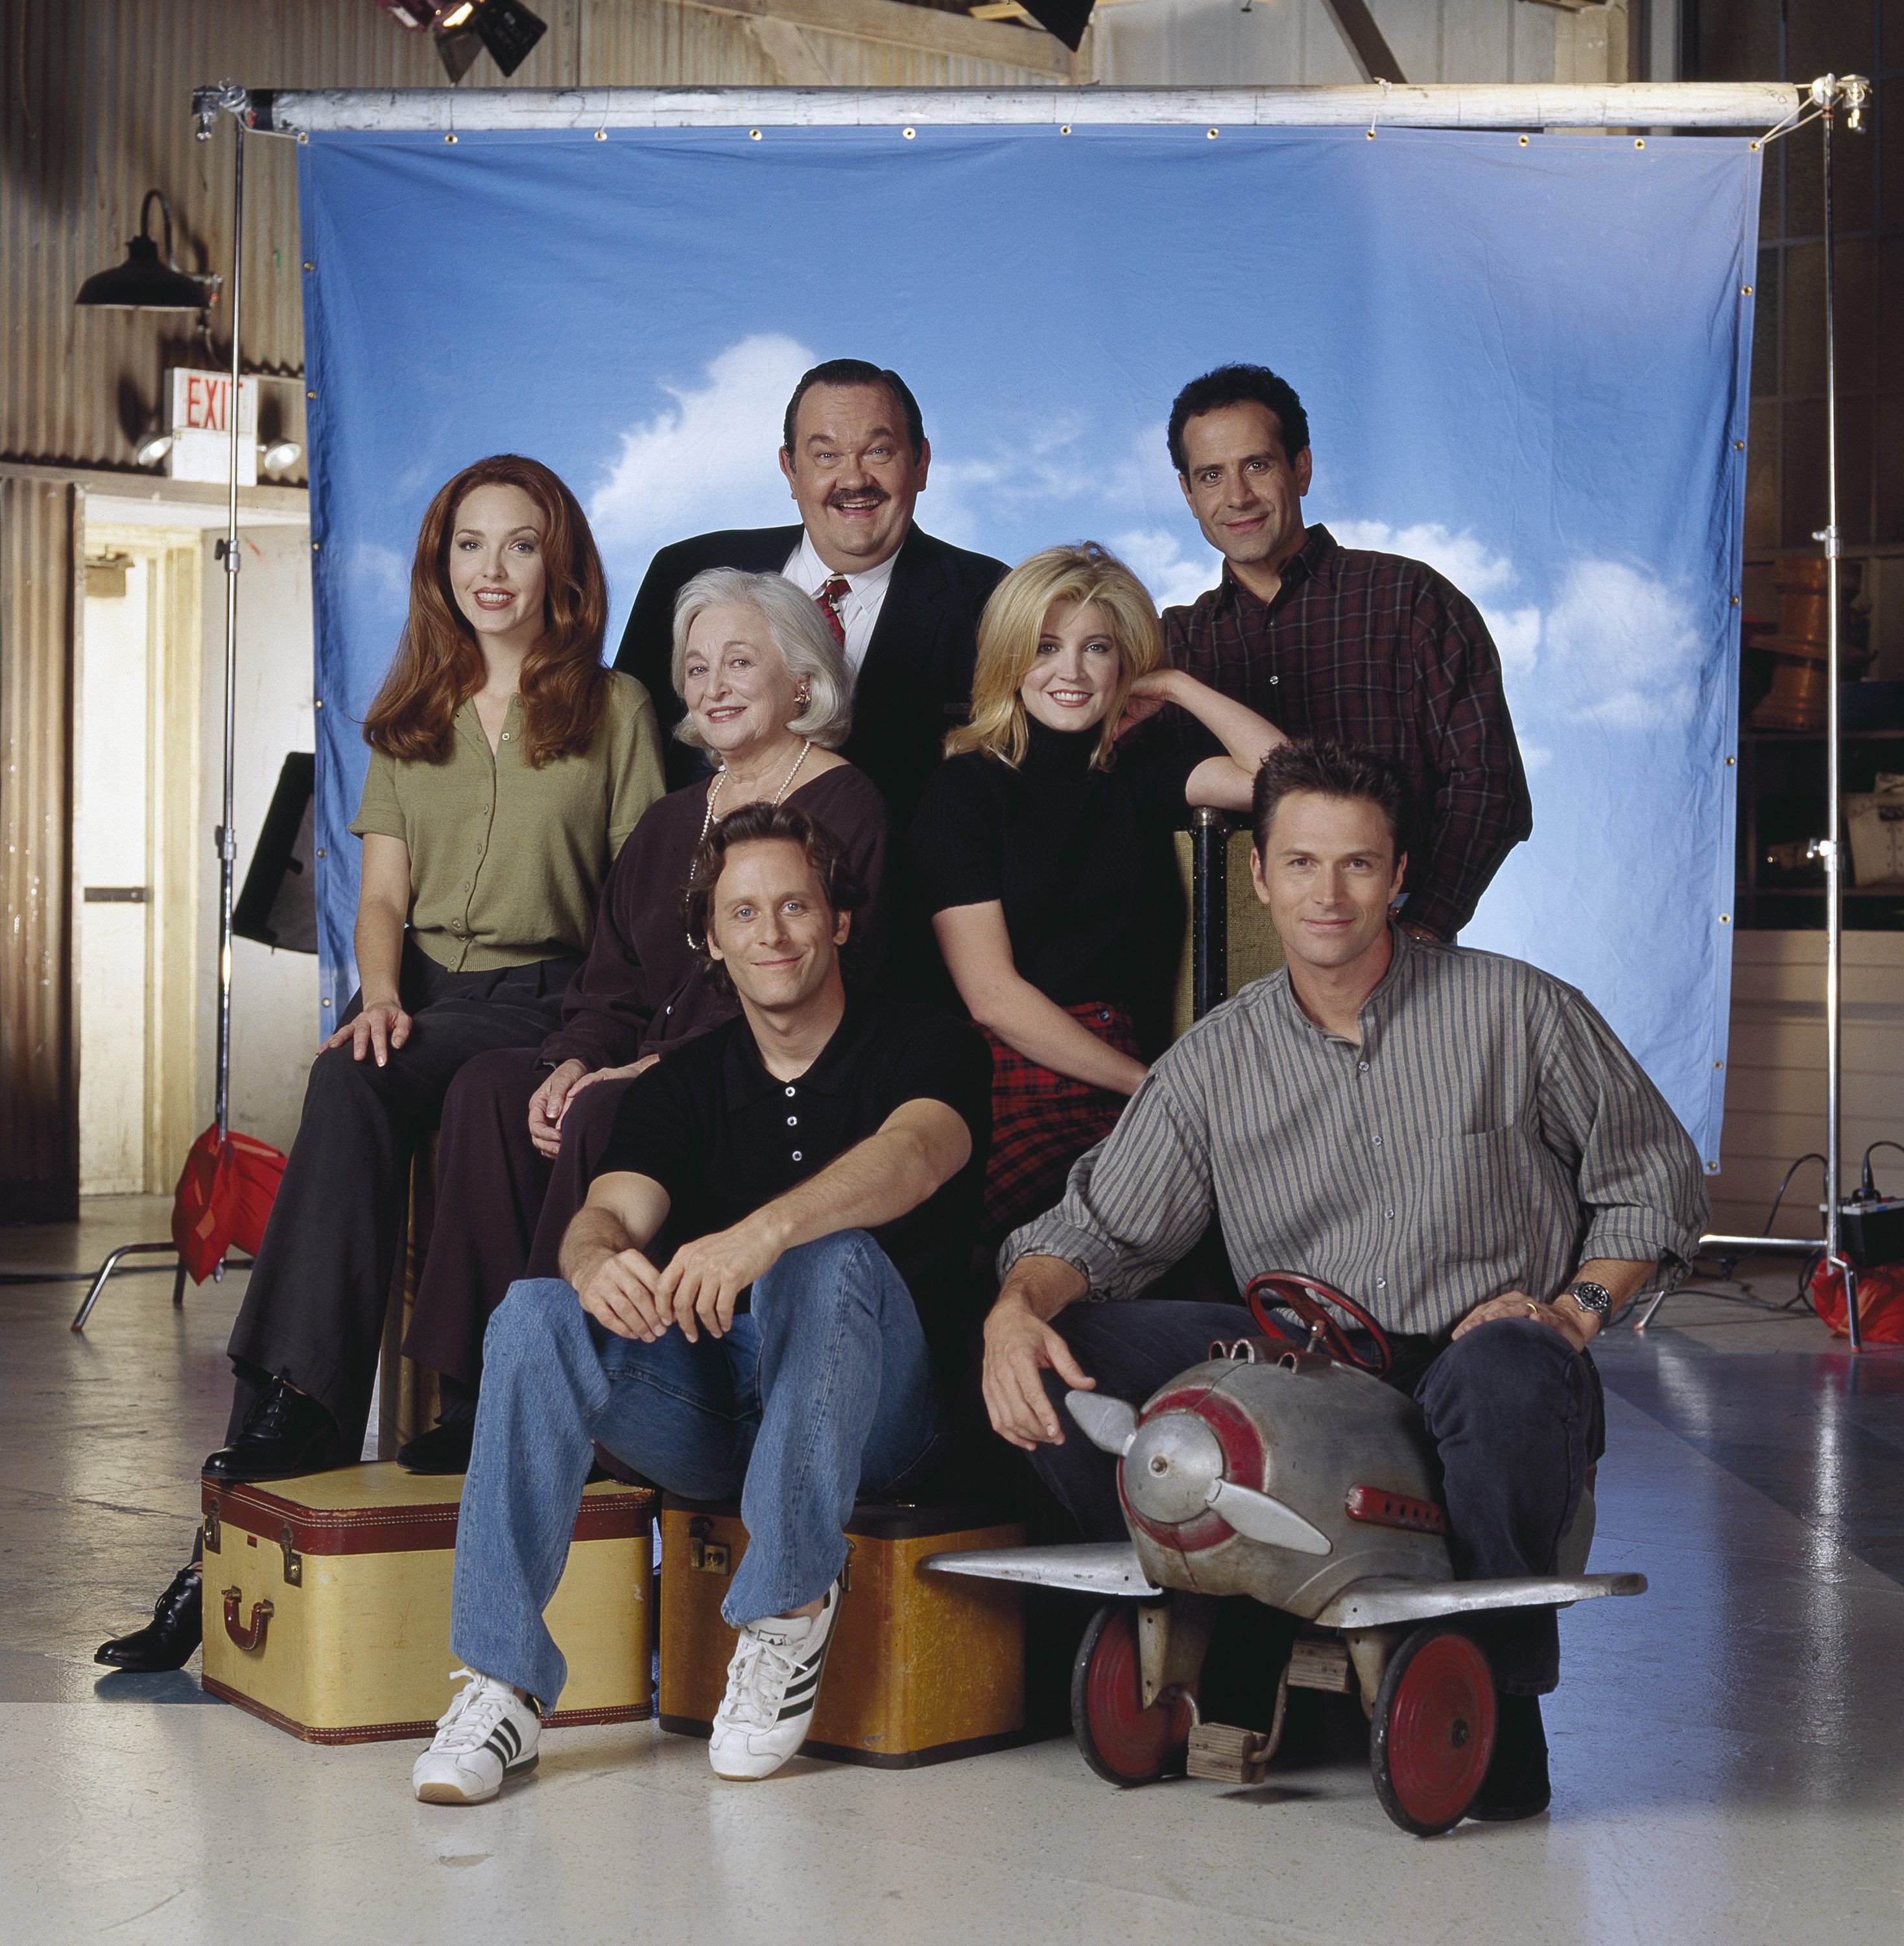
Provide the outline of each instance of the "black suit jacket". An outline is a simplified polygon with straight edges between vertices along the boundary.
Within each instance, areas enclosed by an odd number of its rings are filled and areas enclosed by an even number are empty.
[[[914,526],[900,549],[855,687],[853,731],[841,752],[879,786],[903,836],[915,813],[926,776],[939,760],[943,736],[966,719],[974,669],[977,621],[986,601],[1007,570],[1002,562],[940,542]],[[685,713],[670,680],[673,606],[679,589],[698,573],[715,566],[779,573],[801,540],[800,525],[707,533],[665,547],[654,556],[631,612],[614,666],[643,681],[666,730]],[[697,752],[670,739],[667,759],[671,788],[705,773]]]

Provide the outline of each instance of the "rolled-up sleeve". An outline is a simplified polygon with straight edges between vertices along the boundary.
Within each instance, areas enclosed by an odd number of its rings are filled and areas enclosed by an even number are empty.
[[[355,836],[381,835],[408,842],[408,829],[396,787],[396,769],[393,760],[383,752],[372,749],[357,814],[348,829]]]
[[[1539,1038],[1537,1103],[1545,1141],[1575,1172],[1584,1224],[1578,1256],[1640,1262],[1663,1259],[1675,1266],[1690,1263],[1709,1220],[1709,1200],[1698,1151],[1657,1089],[1584,996],[1555,985],[1551,1015]]]
[[[1058,1207],[1011,1234],[1001,1247],[997,1267],[1001,1280],[1022,1256],[1044,1256],[1069,1259],[1088,1275],[1092,1296],[1112,1299],[1134,1299],[1195,1246],[1206,1228],[1214,1204],[1208,1126],[1192,1075],[1178,1073],[1186,1062],[1174,1049],[1146,1076],[1110,1135],[1082,1156],[1072,1170]]]

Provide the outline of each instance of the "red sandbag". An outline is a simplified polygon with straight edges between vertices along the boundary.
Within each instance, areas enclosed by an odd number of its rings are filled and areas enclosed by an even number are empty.
[[[1862,1341],[1868,1344],[1904,1344],[1904,1267],[1887,1266],[1859,1271],[1856,1280]],[[1835,1336],[1848,1337],[1847,1308],[1842,1272],[1821,1261],[1811,1276],[1809,1289],[1813,1308]]]
[[[215,1125],[207,1129],[192,1145],[175,1192],[171,1235],[193,1283],[202,1283],[223,1261],[234,1242],[242,1253],[256,1255],[288,1158],[282,1152],[256,1138],[232,1132],[221,1145]]]

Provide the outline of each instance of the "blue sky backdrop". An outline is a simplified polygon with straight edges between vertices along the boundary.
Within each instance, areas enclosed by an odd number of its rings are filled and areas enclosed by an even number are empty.
[[[1270,363],[1297,385],[1310,414],[1316,468],[1307,510],[1344,541],[1426,559],[1477,601],[1498,643],[1535,802],[1536,832],[1496,879],[1464,943],[1524,956],[1580,986],[1613,1021],[1716,1160],[1729,980],[1737,619],[1751,301],[1742,295],[1757,223],[1758,161],[1742,139],[1550,137],[1433,131],[981,129],[920,128],[909,141],[898,130],[590,131],[557,135],[316,135],[300,150],[316,573],[323,990],[339,1005],[349,992],[357,848],[347,835],[366,759],[356,725],[395,648],[417,523],[443,479],[489,452],[532,453],[562,472],[591,514],[612,580],[611,647],[655,548],[695,532],[795,518],[773,459],[785,400],[800,372],[825,357],[857,355],[901,369],[921,399],[935,459],[918,518],[930,532],[1014,561],[1056,540],[1097,538],[1123,554],[1166,604],[1211,585],[1217,567],[1182,503],[1162,438],[1170,399],[1186,378],[1231,359]]]

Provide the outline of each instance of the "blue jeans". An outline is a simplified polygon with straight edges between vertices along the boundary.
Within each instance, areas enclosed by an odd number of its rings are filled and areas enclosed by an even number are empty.
[[[451,1647],[468,1666],[526,1690],[549,1710],[566,1682],[566,1663],[542,1617],[560,1578],[596,1441],[665,1490],[702,1500],[739,1497],[749,1542],[722,1611],[731,1626],[792,1610],[819,1597],[839,1573],[847,1554],[844,1530],[859,1494],[890,1492],[923,1468],[940,1438],[942,1414],[924,1338],[906,1283],[869,1234],[846,1231],[788,1251],[752,1288],[751,1312],[736,1316],[727,1335],[690,1343],[674,1328],[652,1345],[609,1333],[588,1316],[571,1286],[554,1278],[517,1282],[489,1323],[472,1458],[461,1498],[455,1571]]]

